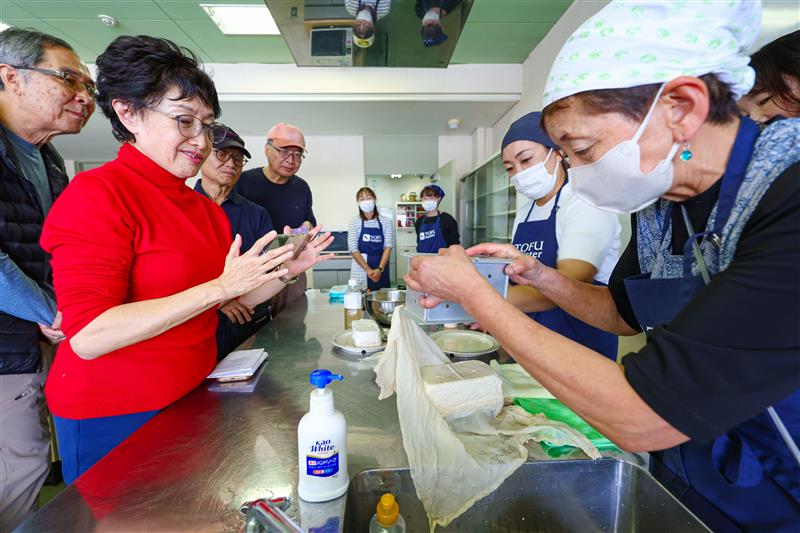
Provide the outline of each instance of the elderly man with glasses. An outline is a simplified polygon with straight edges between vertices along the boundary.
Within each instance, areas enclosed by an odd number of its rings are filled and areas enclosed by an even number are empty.
[[[279,123],[268,132],[265,147],[267,166],[244,171],[236,188],[241,195],[266,209],[269,213],[276,229],[285,233],[304,233],[317,225],[312,206],[312,194],[308,183],[297,175],[306,153],[304,136],[300,129],[290,124]],[[306,277],[304,273],[298,277],[296,284],[289,286],[273,303],[272,312],[273,317],[298,296],[303,294],[306,288]]]
[[[49,141],[57,135],[79,133],[95,109],[95,86],[86,68],[69,44],[58,38],[30,29],[9,28],[0,34],[0,531],[12,530],[34,509],[39,491],[48,474],[50,462],[48,429],[43,425],[39,409],[43,404],[42,386],[45,374],[40,339],[56,343],[64,338],[60,328],[61,316],[57,311],[48,256],[39,244],[43,224],[52,204],[68,184],[63,161]]]
[[[233,237],[238,234],[242,236],[242,250],[249,250],[257,240],[274,229],[269,213],[262,207],[246,199],[233,190],[241,176],[243,167],[251,156],[242,138],[230,127],[225,126],[225,137],[221,140],[213,143],[212,155],[208,157],[202,165],[200,177],[195,186],[196,191],[212,200],[223,209],[230,222]],[[234,299],[221,306],[218,312],[219,323],[216,334],[218,360],[228,354],[269,320],[270,302],[265,302],[253,307],[245,305]]]

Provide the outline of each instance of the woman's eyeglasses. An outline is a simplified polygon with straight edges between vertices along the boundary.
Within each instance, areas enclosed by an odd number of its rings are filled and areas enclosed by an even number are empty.
[[[293,159],[300,161],[305,158],[305,153],[300,150],[292,150],[274,145],[272,141],[268,141],[267,144],[274,149],[282,160]]]
[[[189,140],[197,137],[204,131],[208,139],[214,143],[218,143],[225,139],[227,132],[226,127],[220,123],[214,122],[206,124],[200,119],[191,115],[178,115],[152,108],[149,109],[167,116],[175,120],[180,134]]]
[[[242,154],[237,155],[225,149],[220,150],[215,150],[214,153],[218,161],[224,163],[232,159],[235,165],[241,168],[249,160]]]
[[[87,78],[72,72],[59,70],[55,70],[36,67],[32,67],[10,65],[17,70],[28,70],[37,72],[54,77],[59,78],[66,87],[76,92],[86,91],[89,97],[93,100],[95,99],[97,92],[94,82]]]

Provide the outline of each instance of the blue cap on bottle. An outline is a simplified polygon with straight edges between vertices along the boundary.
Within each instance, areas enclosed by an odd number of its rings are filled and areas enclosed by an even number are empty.
[[[338,374],[334,374],[330,371],[325,369],[318,369],[311,372],[310,377],[310,383],[319,389],[323,389],[334,380],[343,381],[344,377]]]

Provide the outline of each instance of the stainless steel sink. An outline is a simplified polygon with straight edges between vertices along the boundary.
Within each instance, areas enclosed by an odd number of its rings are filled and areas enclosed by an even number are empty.
[[[530,462],[524,464],[493,493],[478,502],[446,528],[437,528],[436,532],[547,532],[648,531],[708,532],[707,528],[658,483],[646,470],[627,462],[611,458],[594,461],[577,460]],[[409,469],[364,470],[352,480],[348,491],[344,532],[365,532],[381,495],[389,491],[396,496],[409,532],[428,532],[428,519],[421,502],[417,499]]]

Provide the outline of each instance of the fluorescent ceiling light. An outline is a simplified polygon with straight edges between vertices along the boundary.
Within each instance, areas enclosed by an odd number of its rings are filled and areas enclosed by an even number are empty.
[[[263,4],[200,4],[200,6],[225,35],[279,35],[280,32],[268,8]]]

